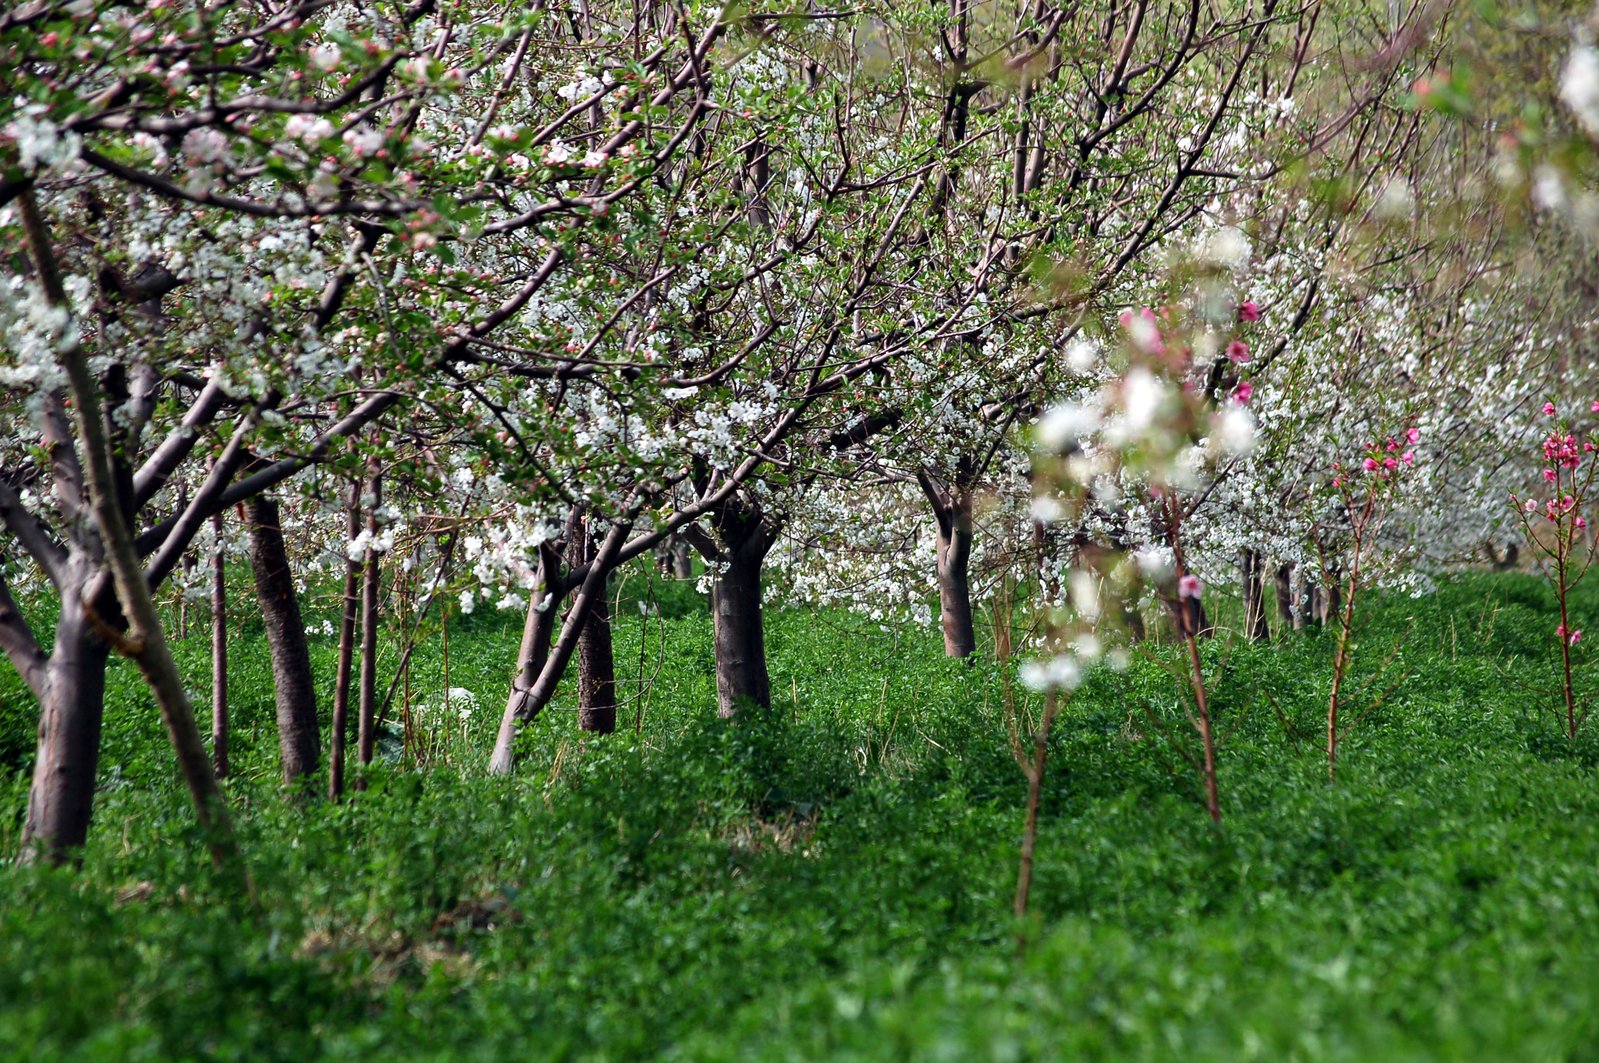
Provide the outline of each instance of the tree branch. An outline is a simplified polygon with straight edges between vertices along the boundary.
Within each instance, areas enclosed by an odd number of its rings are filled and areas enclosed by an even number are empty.
[[[58,589],[64,585],[63,576],[68,554],[56,541],[48,527],[37,517],[27,510],[14,486],[0,477],[0,521],[10,531]]]
[[[45,694],[48,666],[48,661],[21,610],[12,595],[2,572],[0,572],[0,647],[34,695],[42,700]]]

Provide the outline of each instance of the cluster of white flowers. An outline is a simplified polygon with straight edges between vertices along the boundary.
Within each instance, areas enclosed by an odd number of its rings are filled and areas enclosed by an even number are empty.
[[[36,104],[25,107],[0,129],[0,136],[14,144],[18,155],[18,165],[26,174],[68,166],[77,160],[82,148],[82,139],[80,135],[62,128],[44,116],[44,109]]]

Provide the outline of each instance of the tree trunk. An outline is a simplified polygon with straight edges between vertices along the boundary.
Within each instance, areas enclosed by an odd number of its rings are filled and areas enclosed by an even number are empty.
[[[548,659],[554,634],[558,601],[565,594],[564,577],[559,556],[549,544],[539,546],[538,585],[531,593],[512,686],[491,760],[491,774],[508,774],[512,768],[511,753],[516,725],[526,718],[526,701]]]
[[[1321,619],[1321,597],[1319,587],[1306,571],[1304,566],[1300,566],[1298,577],[1298,589],[1294,619],[1295,630],[1303,629],[1310,626],[1319,626]]]
[[[693,577],[693,568],[691,547],[685,542],[675,537],[671,541],[670,553],[672,568],[671,575],[677,579],[689,579]]]
[[[1318,625],[1337,620],[1342,611],[1342,572],[1336,564],[1329,572],[1329,585],[1319,596],[1320,609],[1317,615]]]
[[[262,495],[247,504],[250,527],[250,558],[272,662],[282,774],[287,784],[313,774],[317,769],[320,745],[315,686],[305,632],[281,528],[281,512],[277,501]]]
[[[950,508],[938,514],[937,571],[940,594],[941,623],[947,657],[971,658],[976,648],[969,580],[969,564],[973,540],[972,499],[968,492],[956,491]]]
[[[1245,634],[1249,641],[1258,643],[1269,641],[1270,631],[1267,615],[1264,576],[1264,560],[1258,551],[1246,549],[1240,552],[1240,564],[1242,576],[1242,594]]]
[[[229,772],[229,737],[225,555],[223,518],[219,514],[211,519],[215,543],[211,562],[212,584],[211,604],[212,622],[212,715],[211,724],[213,769],[218,779],[226,777]]]
[[[42,746],[55,736],[59,747],[81,758],[70,767],[41,756],[43,820],[50,820],[51,770],[66,768],[75,780],[64,796],[80,799],[87,778],[88,799],[69,811],[68,820],[82,819],[85,833],[98,754],[86,756],[89,737],[97,748],[104,688],[103,658],[84,652],[85,622],[135,662],[158,706],[183,779],[189,791],[199,827],[206,834],[215,865],[238,874],[240,887],[254,900],[253,887],[239,853],[230,815],[220,792],[179,673],[170,652],[124,510],[134,497],[130,478],[117,468],[117,448],[106,432],[110,419],[76,331],[68,328],[56,352],[69,384],[93,523],[114,588],[116,606],[127,625],[128,637],[114,636],[115,628],[106,622],[110,592],[93,592],[95,615],[83,610],[83,585],[102,586],[101,559],[96,557],[95,576],[55,580],[62,597],[62,615],[78,628],[65,645],[53,648],[73,660],[75,675],[45,685],[43,702],[61,706],[75,683],[85,698],[64,715],[41,713]],[[30,187],[23,189],[17,204],[38,273],[51,303],[66,316],[71,310],[45,223]],[[62,832],[50,830],[46,844],[59,848]],[[93,728],[75,726],[92,716]],[[51,724],[75,734],[52,733]]]
[[[579,687],[579,726],[581,730],[608,734],[614,732],[616,719],[615,676],[609,603],[603,590],[591,607],[578,645]],[[593,561],[595,548],[586,518],[577,520],[569,538],[568,552],[573,568]]]
[[[766,662],[761,595],[761,572],[765,557],[776,538],[764,523],[756,518],[745,536],[732,543],[728,543],[721,559],[725,567],[717,575],[711,594],[719,716],[733,718],[746,703],[764,710],[771,706],[769,675]]]
[[[1295,624],[1293,585],[1293,566],[1287,563],[1278,565],[1275,571],[1275,594],[1280,630],[1286,631]]]
[[[105,678],[109,647],[93,633],[81,603],[81,584],[64,589],[41,707],[37,753],[23,834],[23,858],[62,863],[85,843],[92,813],[99,754]]]
[[[1147,627],[1142,613],[1136,601],[1131,601],[1123,598],[1118,605],[1124,629],[1129,639],[1134,642],[1144,642],[1147,638]]]
[[[191,585],[193,572],[197,565],[197,559],[194,550],[185,551],[181,565],[183,576],[181,581],[182,587],[178,595],[179,612],[178,619],[178,639],[182,641],[188,638],[189,615],[190,605],[188,590]]]
[[[970,488],[959,485],[946,486],[925,472],[918,474],[918,482],[934,512],[937,530],[936,553],[936,571],[940,595],[940,616],[947,657],[971,658],[976,647],[970,591],[969,564],[974,535],[972,515],[973,498]]]
[[[361,610],[361,663],[359,677],[358,712],[358,762],[363,769],[371,764],[375,754],[376,732],[377,641],[379,620],[379,596],[381,584],[381,556],[369,542],[363,560],[363,580]],[[374,459],[368,465],[367,497],[368,509],[367,529],[374,537],[378,530],[377,511],[381,504],[381,473]]]
[[[580,581],[574,580],[576,574],[564,574],[557,580],[552,577],[552,589],[544,605],[545,610],[553,613],[556,602],[575,584],[576,592],[558,638],[550,646],[548,636],[543,637],[547,652],[530,682],[526,680],[524,671],[520,671],[504,713],[489,766],[490,775],[508,775],[514,767],[514,740],[518,726],[535,717],[550,700],[577,647],[589,611],[604,597],[605,580],[618,563],[617,558],[637,516],[636,508],[630,510],[610,528]],[[530,615],[524,633],[524,655],[538,644],[540,624]],[[552,549],[546,557],[552,558],[550,572],[559,560]]]
[[[579,725],[581,730],[607,734],[614,732],[616,725],[616,708],[615,679],[610,612],[608,602],[602,596],[593,606],[579,645]]]
[[[335,800],[343,794],[349,708],[357,619],[363,571],[361,561],[347,559],[341,609],[341,621],[331,723],[329,797]],[[350,499],[347,509],[347,542],[352,541],[360,534],[361,486],[359,480],[352,482]]]

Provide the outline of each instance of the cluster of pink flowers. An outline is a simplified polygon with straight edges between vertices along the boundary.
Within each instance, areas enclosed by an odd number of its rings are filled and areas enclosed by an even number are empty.
[[[1240,365],[1250,361],[1252,356],[1248,344],[1240,339],[1233,339],[1226,348],[1226,355],[1230,361]],[[1253,392],[1253,384],[1247,380],[1240,380],[1231,393],[1229,397],[1233,403],[1239,406],[1249,406]],[[1237,307],[1237,318],[1241,323],[1250,324],[1260,320],[1261,312],[1257,304],[1251,300],[1245,300]]]
[[[1551,465],[1572,469],[1578,468],[1582,453],[1595,451],[1595,443],[1589,442],[1580,444],[1576,436],[1569,434],[1563,434],[1558,430],[1551,433],[1544,442],[1543,447],[1545,461]],[[1553,469],[1545,469],[1545,479],[1551,481],[1555,478]]]
[[[1241,364],[1250,361],[1251,357],[1250,347],[1242,339],[1233,339],[1226,348],[1226,356],[1232,363]],[[1246,300],[1239,305],[1237,311],[1238,321],[1245,323],[1253,323],[1260,319],[1261,314],[1257,304],[1252,301]]]
[[[1360,465],[1365,472],[1374,474],[1381,479],[1388,479],[1402,466],[1412,466],[1416,457],[1412,448],[1420,439],[1420,430],[1412,426],[1400,437],[1387,437],[1384,441],[1368,440],[1365,446],[1366,455]]]
[[[1550,522],[1559,522],[1577,506],[1577,499],[1569,494],[1557,499],[1551,499],[1542,505],[1543,515]],[[1539,512],[1541,504],[1534,498],[1521,499],[1512,493],[1512,502],[1517,504],[1523,513],[1530,516]],[[1574,515],[1572,519],[1572,527],[1577,530],[1585,529],[1589,523],[1580,515]]]
[[[1555,404],[1551,401],[1545,403],[1541,412],[1547,416],[1555,416],[1557,412]],[[1590,408],[1590,412],[1595,413],[1599,413],[1599,400],[1593,400]]]
[[[1167,354],[1162,327],[1171,323],[1171,311],[1169,307],[1157,310],[1144,306],[1137,310],[1125,309],[1119,315],[1119,324],[1137,347],[1147,353],[1160,357]],[[1226,346],[1225,355],[1230,362],[1240,365],[1249,362],[1252,357],[1249,345],[1243,339],[1233,338]],[[1262,315],[1259,306],[1253,300],[1245,300],[1237,306],[1237,319],[1244,324],[1258,322]],[[1248,405],[1252,394],[1252,385],[1243,380],[1229,396],[1236,405]],[[1175,352],[1183,358],[1191,357],[1192,352],[1186,346]]]
[[[1419,428],[1411,427],[1399,436],[1390,436],[1381,441],[1369,439],[1364,446],[1365,455],[1359,468],[1379,480],[1388,480],[1402,467],[1413,466],[1415,459],[1414,447],[1420,440]],[[1335,462],[1333,466],[1334,476],[1332,483],[1334,489],[1342,488],[1348,475],[1340,463]]]
[[[1523,514],[1530,516],[1540,512],[1549,522],[1560,522],[1569,515],[1573,529],[1579,530],[1587,528],[1587,520],[1575,512],[1581,506],[1581,498],[1567,492],[1567,487],[1580,493],[1577,472],[1586,456],[1599,452],[1599,444],[1592,440],[1582,440],[1570,431],[1566,422],[1560,420],[1542,441],[1542,455],[1545,465],[1541,473],[1544,482],[1556,486],[1557,496],[1541,504],[1535,499],[1511,495],[1512,502]],[[1543,404],[1542,414],[1552,417],[1559,415],[1553,401]],[[1590,412],[1599,413],[1599,400],[1593,400]]]
[[[1544,506],[1544,515],[1550,522],[1556,522],[1574,509],[1577,503],[1576,498],[1569,494],[1559,499],[1550,499]],[[1529,498],[1522,502],[1522,511],[1529,515],[1539,511],[1539,504],[1536,499]],[[1586,528],[1587,522],[1582,516],[1578,515],[1573,518],[1573,527],[1580,530]]]

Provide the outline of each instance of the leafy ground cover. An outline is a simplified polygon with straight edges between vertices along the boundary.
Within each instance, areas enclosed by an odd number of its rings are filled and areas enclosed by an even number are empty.
[[[1409,678],[1351,734],[1332,788],[1318,747],[1332,639],[1319,632],[1292,633],[1269,647],[1211,645],[1222,731],[1222,827],[1213,829],[1156,723],[1175,713],[1180,686],[1155,660],[1089,682],[1056,725],[1025,958],[1018,959],[1010,910],[1025,782],[1010,753],[1003,668],[944,661],[934,632],[883,627],[844,612],[777,611],[769,618],[775,711],[765,720],[716,720],[708,619],[691,591],[668,587],[644,616],[630,596],[616,635],[626,698],[617,735],[581,743],[563,700],[530,732],[516,779],[486,779],[481,769],[518,632],[515,619],[483,612],[451,620],[449,684],[477,694],[477,710],[440,712],[444,667],[437,638],[417,652],[411,705],[431,729],[430,765],[382,764],[367,791],[340,805],[284,797],[277,786],[269,672],[258,628],[238,625],[233,653],[236,775],[229,780],[261,902],[251,917],[209,872],[151,705],[131,669],[113,668],[99,814],[81,870],[0,867],[0,1057],[109,1059],[994,1060],[1115,1059],[1599,1059],[1599,740],[1561,738],[1549,710],[1550,596],[1530,577],[1463,576],[1427,598],[1377,598],[1359,653]],[[10,674],[0,677],[0,853],[16,851],[34,709]],[[205,631],[178,645],[195,690],[209,682]],[[324,676],[332,674],[333,639],[315,646]],[[1599,620],[1599,598],[1586,596],[1577,614]],[[1023,717],[1038,706],[1013,690]]]

